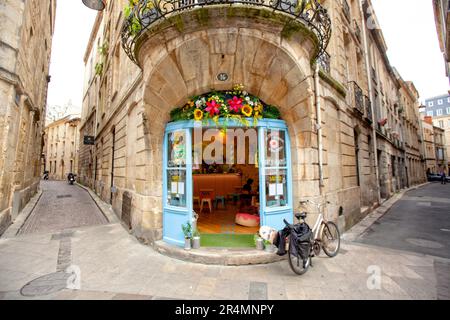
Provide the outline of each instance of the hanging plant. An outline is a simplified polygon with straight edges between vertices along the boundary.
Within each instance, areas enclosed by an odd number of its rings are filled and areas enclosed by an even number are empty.
[[[137,16],[133,13],[133,9],[139,4],[139,0],[129,0],[128,4],[124,7],[124,15],[126,20],[129,20],[128,31],[133,37],[137,36],[140,32],[142,29],[142,25],[140,21]],[[140,11],[143,16],[149,11],[155,9],[153,1],[148,1],[143,8],[140,8]]]
[[[100,62],[96,64],[95,67],[95,71],[96,75],[100,76],[103,72],[103,68],[104,66],[103,62]]]
[[[280,119],[281,114],[276,107],[263,103],[260,99],[246,92],[243,85],[235,85],[231,91],[212,92],[205,95],[197,96],[192,97],[185,106],[172,110],[170,115],[172,121],[190,120],[201,121],[205,123],[209,121],[213,121],[218,125],[220,119],[224,119],[224,128],[227,127],[229,120],[235,121],[247,127],[251,126],[251,118],[254,126],[256,126],[259,120],[263,118],[270,119]]]
[[[105,41],[102,46],[99,47],[98,52],[104,57],[106,57],[108,53],[109,49],[109,45],[108,41]]]

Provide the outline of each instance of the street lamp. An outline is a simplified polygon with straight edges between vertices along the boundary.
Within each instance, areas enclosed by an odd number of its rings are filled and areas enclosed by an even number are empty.
[[[95,10],[99,11],[103,11],[105,8],[105,0],[82,0],[83,4],[89,8]]]

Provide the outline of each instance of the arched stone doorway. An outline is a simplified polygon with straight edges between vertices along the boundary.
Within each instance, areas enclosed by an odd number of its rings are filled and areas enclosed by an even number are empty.
[[[143,224],[152,229],[156,239],[162,239],[163,217],[163,189],[161,183],[163,162],[162,149],[166,126],[170,119],[170,112],[177,106],[182,105],[193,96],[203,94],[215,90],[228,90],[235,84],[243,84],[248,92],[260,98],[267,103],[278,107],[288,129],[291,144],[293,202],[298,203],[299,197],[319,194],[319,185],[317,181],[303,179],[315,156],[316,133],[313,125],[315,116],[312,70],[310,66],[311,54],[307,39],[303,39],[303,46],[296,39],[290,41],[254,28],[229,28],[225,28],[193,31],[179,34],[169,41],[161,41],[161,36],[155,35],[144,44],[140,50],[140,59],[143,71],[142,102],[142,112],[145,125],[147,152],[145,156],[149,164],[147,171],[151,176],[147,186],[149,191],[141,198],[149,203],[147,212],[141,217]],[[219,81],[218,74],[227,74],[227,81]]]

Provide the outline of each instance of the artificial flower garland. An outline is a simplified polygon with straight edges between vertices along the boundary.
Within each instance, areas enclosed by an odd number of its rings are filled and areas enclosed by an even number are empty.
[[[270,119],[280,119],[280,112],[276,107],[266,104],[256,97],[251,95],[244,90],[244,86],[240,84],[234,86],[232,91],[211,92],[205,95],[192,97],[184,107],[174,109],[171,113],[171,121],[190,120],[208,122],[210,119],[218,125],[220,117],[225,119],[224,124],[225,128],[229,119],[233,120],[247,127],[251,126],[249,118],[253,118],[253,126],[257,126],[258,120],[265,118]]]

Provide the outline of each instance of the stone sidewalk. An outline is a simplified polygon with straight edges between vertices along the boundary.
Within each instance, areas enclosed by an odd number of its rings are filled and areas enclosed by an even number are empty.
[[[0,299],[116,299],[120,298],[165,299],[237,299],[241,300],[272,299],[436,299],[437,285],[433,258],[409,253],[347,242],[343,242],[341,254],[333,259],[322,257],[314,259],[314,267],[301,277],[294,275],[285,261],[267,265],[235,267],[202,265],[180,261],[158,254],[149,247],[143,245],[125,231],[119,223],[81,228],[56,234],[35,234],[0,240]],[[48,292],[58,283],[49,281],[45,287],[35,288],[36,296],[21,296],[20,291],[31,281],[57,272],[61,247],[67,263],[80,272],[76,274],[80,290],[63,290],[40,296],[39,291]],[[381,276],[380,289],[373,288],[377,283],[373,274],[379,271]]]
[[[442,272],[438,265],[449,261],[431,256],[367,245],[347,240],[343,241],[340,254],[334,260],[321,255],[313,260],[315,266],[302,276],[297,276],[290,270],[287,260],[265,265],[231,267],[196,264],[167,257],[142,244],[125,230],[117,220],[109,219],[110,224],[103,224],[97,213],[98,207],[90,207],[94,202],[84,190],[80,189],[75,193],[83,198],[93,217],[85,217],[80,221],[90,221],[94,226],[76,225],[72,230],[68,224],[62,223],[53,229],[37,222],[40,227],[31,231],[40,231],[36,233],[19,232],[19,235],[0,239],[0,299],[194,299],[272,300],[331,299],[436,299],[444,287],[436,280]],[[42,207],[41,212],[43,219],[51,220],[51,214]],[[67,193],[61,186],[53,196]],[[34,211],[26,223],[33,221]],[[38,200],[34,205],[38,208],[42,200]],[[63,197],[60,201],[73,201]],[[65,206],[59,206],[59,210],[64,210]]]

